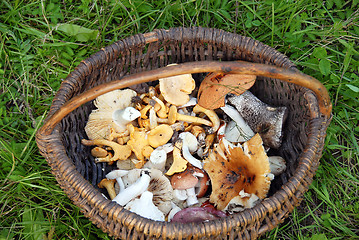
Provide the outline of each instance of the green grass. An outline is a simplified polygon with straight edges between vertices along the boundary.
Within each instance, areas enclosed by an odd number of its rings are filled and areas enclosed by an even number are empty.
[[[168,1],[164,0],[152,1],[135,0],[109,1],[5,1],[0,2],[0,239],[93,239],[100,238],[111,239],[94,226],[67,197],[57,184],[44,158],[39,153],[33,136],[41,124],[62,81],[81,61],[101,48],[130,35],[147,32],[157,28],[167,28],[177,26],[199,26],[219,28],[251,37],[277,49],[295,62],[300,70],[320,80],[329,91],[333,104],[333,118],[328,130],[321,163],[313,182],[302,203],[284,223],[265,235],[264,239],[359,239],[359,133],[359,10],[359,1],[330,0],[325,2],[305,0],[293,1]]]

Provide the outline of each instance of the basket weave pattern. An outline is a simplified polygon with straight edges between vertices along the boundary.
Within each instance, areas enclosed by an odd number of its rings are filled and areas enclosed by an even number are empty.
[[[284,137],[282,147],[275,153],[287,159],[287,171],[273,181],[268,197],[253,208],[218,220],[193,224],[178,224],[152,221],[141,217],[124,209],[115,203],[104,198],[96,186],[112,168],[105,163],[95,164],[89,148],[81,144],[81,139],[87,138],[84,129],[88,117],[94,106],[90,101],[73,111],[58,124],[50,135],[37,134],[37,142],[41,152],[46,158],[59,184],[69,197],[93,223],[114,237],[124,239],[162,239],[256,239],[282,222],[294,208],[299,205],[312,180],[319,163],[324,143],[325,133],[331,119],[319,113],[317,98],[313,92],[303,87],[262,76],[250,90],[263,101],[274,106],[286,106],[289,110],[289,115],[284,128]],[[286,56],[255,40],[220,30],[203,28],[175,28],[168,30],[156,30],[150,33],[135,35],[110,45],[82,62],[65,80],[54,99],[47,120],[60,108],[72,98],[98,85],[120,79],[127,75],[159,68],[172,63],[179,63],[210,60],[229,61],[239,60],[276,66],[295,70],[295,66]]]

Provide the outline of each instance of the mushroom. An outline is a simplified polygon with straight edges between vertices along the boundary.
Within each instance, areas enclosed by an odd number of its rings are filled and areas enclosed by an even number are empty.
[[[188,102],[183,105],[177,107],[180,109],[189,107],[194,106],[196,105],[198,101],[197,102],[197,98],[193,97],[190,96],[190,98]]]
[[[143,150],[146,146],[150,145],[147,138],[147,134],[145,130],[134,127],[131,123],[130,125],[129,123],[128,128],[130,132],[130,139],[127,143],[127,144],[135,154],[137,158],[140,161],[136,164],[136,168],[141,168],[145,162],[145,158],[143,154]]]
[[[150,112],[148,111],[154,107],[150,105],[150,104],[148,105],[147,105],[140,110],[141,118],[142,119],[146,119],[148,118],[147,113]]]
[[[189,171],[184,171],[184,172],[176,174],[173,175],[171,179],[171,184],[173,189],[176,190],[185,190],[186,192],[186,196],[185,200],[187,200],[187,206],[190,206],[195,204],[199,202],[198,201],[195,192],[195,187],[199,181],[197,177],[193,176]]]
[[[158,147],[152,152],[149,161],[143,166],[146,168],[154,168],[159,170],[162,172],[164,172],[167,161],[167,154],[173,151],[174,147],[172,143],[168,143]]]
[[[136,168],[136,162],[133,161],[133,159],[134,159],[138,160],[137,159],[134,153],[132,153],[129,158],[125,160],[119,161],[116,162],[116,165],[118,169],[126,170],[130,170]]]
[[[164,103],[158,98],[154,96],[151,98],[156,101],[160,106],[160,108],[157,112],[158,117],[162,118],[166,118],[167,116],[167,109]]]
[[[225,138],[225,131],[227,126],[227,122],[226,122],[222,120],[221,121],[220,126],[217,132],[217,137],[218,141],[222,139],[224,136]]]
[[[122,138],[127,138],[129,135],[129,131],[127,129],[124,131],[120,133],[116,132],[117,131],[113,128],[110,128],[110,133],[106,138],[106,140],[113,141],[116,139],[118,140]],[[124,144],[119,143],[122,145]]]
[[[204,149],[202,154],[205,155],[207,154],[215,139],[216,135],[217,134],[213,133],[208,135],[207,135],[205,139],[205,149]]]
[[[160,124],[162,125],[159,125],[150,131],[147,136],[148,140],[148,143],[154,148],[156,148],[167,143],[171,138],[174,132],[170,125],[164,124]]]
[[[210,133],[215,133],[218,129],[220,125],[220,120],[217,114],[212,110],[207,109],[202,107],[198,104],[193,108],[193,112],[197,114],[199,113],[203,113],[211,120],[212,124],[212,132]]]
[[[179,134],[179,138],[183,140],[182,149],[182,153],[184,158],[191,164],[196,167],[201,169],[202,167],[202,162],[194,157],[193,158],[192,153],[196,151],[198,148],[198,143],[197,139],[194,135],[189,132],[183,132]]]
[[[195,125],[194,127],[193,125],[190,131],[197,139],[198,137],[201,133],[205,133],[205,130],[200,126]]]
[[[116,132],[120,133],[126,130],[126,122],[134,120],[133,117],[137,116],[137,110],[131,108],[124,111],[120,111],[132,106],[131,99],[137,95],[135,91],[128,89],[123,90],[115,90],[100,96],[95,99],[94,103],[97,109],[93,110],[90,115],[85,127],[85,131],[89,139],[93,140],[96,139],[105,139],[110,133],[110,129],[114,128]]]
[[[142,149],[142,153],[143,155],[146,159],[150,158],[151,155],[154,150],[151,146],[148,145],[146,146]]]
[[[232,93],[238,95],[242,94],[243,92],[252,87],[255,81],[256,77],[255,75],[228,74],[220,73],[210,73],[205,77],[200,86],[198,92],[198,104],[207,109],[216,109],[225,105],[225,98],[227,94]]]
[[[171,219],[172,221],[174,215],[178,212],[182,210],[181,208],[176,205],[176,204],[172,202],[172,204],[171,202],[172,208],[167,217],[167,221],[170,222],[171,222]]]
[[[251,93],[247,91],[241,95],[237,96],[230,96],[228,100],[238,111],[245,121],[246,121],[253,131],[260,134],[263,140],[264,145],[273,148],[279,148],[281,144],[282,140],[282,128],[287,116],[287,107],[273,107],[266,104],[261,101]]]
[[[168,214],[171,209],[171,202],[173,198],[173,190],[169,180],[160,170],[151,168],[153,169],[147,169],[151,177],[147,190],[148,191],[152,192],[153,196],[153,202],[164,214]],[[143,169],[134,169],[130,170],[128,174],[122,178],[125,186],[130,186],[140,178],[140,174]]]
[[[182,157],[181,152],[181,151],[183,144],[181,140],[177,141],[176,140],[175,145],[173,151],[173,162],[171,166],[167,172],[166,171],[166,175],[172,175],[177,172],[181,172],[185,170],[187,167],[187,165],[188,161]]]
[[[189,100],[190,99],[189,95],[195,88],[195,82],[191,74],[182,74],[184,75],[179,75],[171,77],[159,79],[159,83],[160,91],[166,101],[171,104],[176,106],[180,106],[186,104]]]
[[[172,125],[173,124],[177,121],[191,122],[194,123],[201,124],[209,126],[212,126],[212,124],[210,121],[200,118],[188,115],[181,114],[177,112],[177,107],[173,105],[172,105],[169,110],[168,117],[168,124]]]
[[[158,126],[158,122],[155,110],[153,109],[155,108],[151,108],[149,112],[149,126],[150,130],[151,130],[157,127]]]
[[[104,139],[100,139],[90,140],[82,139],[81,143],[84,145],[89,146],[93,145],[102,146],[107,146],[111,147],[114,152],[114,155],[110,158],[109,159],[105,158],[96,158],[95,161],[96,163],[101,162],[111,162],[119,160],[126,160],[131,154],[131,149],[126,145],[121,145],[115,142],[106,140]]]
[[[135,199],[128,203],[124,208],[139,215],[146,218],[156,221],[165,221],[165,217],[163,212],[159,210],[159,208],[155,206],[152,200],[153,200],[153,195],[150,191],[146,191],[141,194],[141,195],[139,199]]]
[[[144,167],[149,168],[153,168],[163,171],[165,170],[165,166],[167,158],[167,154],[165,150],[157,148],[155,149],[154,149],[149,158],[149,160],[144,166]]]
[[[91,155],[97,158],[103,158],[107,156],[108,154],[107,150],[103,149],[105,148],[100,147],[96,146],[98,147],[94,147],[91,151]]]
[[[120,192],[125,189],[125,187],[122,178],[123,177],[128,174],[129,171],[120,169],[118,170],[114,170],[105,175],[107,179],[112,179],[117,181],[118,185],[118,192]],[[112,197],[111,199],[113,199]]]
[[[135,198],[139,196],[145,191],[146,191],[149,185],[151,177],[150,178],[149,171],[145,170],[141,170],[141,177],[134,183],[128,187],[121,191],[119,193],[113,200],[122,206],[124,206],[130,201]]]
[[[208,189],[208,184],[209,179],[207,173],[200,169],[192,166],[188,166],[186,170],[180,173],[178,173],[174,174],[171,178],[171,184],[174,190],[175,189],[182,190],[186,189],[190,187],[194,187],[195,189],[196,194],[199,198],[204,196]]]
[[[127,107],[124,109],[119,109],[114,111],[113,114],[113,120],[116,124],[122,128],[121,132],[125,131],[126,129],[126,125],[141,116],[141,114],[139,111],[132,107]]]
[[[244,142],[248,140],[254,136],[254,133],[239,113],[235,108],[231,106],[226,104],[225,106],[221,108],[226,115],[230,117],[233,121],[230,121],[227,125],[225,132],[225,136],[229,141],[234,142]]]
[[[241,190],[237,196],[231,199],[227,205],[223,210],[233,214],[234,213],[236,213],[242,211],[247,208],[253,208],[259,200],[260,200],[258,196],[252,193],[253,194],[249,194],[247,193],[243,190]]]
[[[201,222],[218,219],[219,218],[228,216],[223,212],[221,211],[214,211],[204,207],[188,207],[190,208],[181,209],[183,210],[179,211],[172,217],[171,222],[186,223],[192,223]]]
[[[109,195],[111,200],[115,198],[116,196],[115,188],[114,185],[116,181],[115,179],[109,179],[105,178],[100,181],[97,186],[100,188],[106,188],[107,191]]]
[[[264,199],[269,191],[270,181],[270,177],[268,176],[270,173],[268,158],[264,150],[261,138],[257,133],[256,135],[242,145],[236,146],[230,145],[225,142],[223,137],[215,146],[204,161],[204,169],[208,174],[211,180],[212,186],[212,192],[210,196],[210,202],[214,204],[218,210],[223,210],[234,197],[239,196],[239,194],[242,190],[249,194],[254,194],[260,199]],[[246,199],[242,197],[242,204]]]
[[[286,170],[286,163],[285,159],[279,156],[269,156],[268,159],[271,172],[273,174],[276,176],[280,175],[282,173]]]

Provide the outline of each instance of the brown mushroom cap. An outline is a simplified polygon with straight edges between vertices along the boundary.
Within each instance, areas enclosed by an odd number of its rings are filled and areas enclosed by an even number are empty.
[[[238,196],[242,189],[245,193],[254,194],[261,199],[265,198],[270,186],[270,179],[268,176],[270,171],[268,158],[264,150],[261,137],[257,134],[244,144],[243,145],[243,150],[241,146],[232,148],[224,143],[224,138],[219,142],[204,161],[204,169],[208,174],[211,180],[212,186],[212,192],[209,200],[216,205],[219,210],[223,210],[232,199]]]
[[[228,74],[220,73],[209,73],[202,82],[199,88],[198,95],[198,104],[203,107],[207,109],[216,109],[225,105],[225,97],[228,93],[232,93],[238,96],[251,87],[252,87],[255,81],[256,77],[255,75]]]
[[[174,174],[171,178],[171,184],[173,188],[174,189],[183,190],[195,187],[199,181],[197,177],[192,174],[190,170],[189,172],[190,166],[183,172]]]
[[[171,184],[173,188],[174,189],[183,190],[194,187],[198,188],[196,192],[198,192],[195,194],[199,197],[203,197],[207,191],[208,189],[208,183],[209,179],[207,173],[202,170],[196,167],[192,166],[188,166],[186,170],[180,173],[178,173],[174,174],[171,178]]]

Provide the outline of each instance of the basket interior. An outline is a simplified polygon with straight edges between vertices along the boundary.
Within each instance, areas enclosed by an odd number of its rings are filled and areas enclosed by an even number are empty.
[[[192,61],[212,60],[225,61],[242,60],[252,62],[270,64],[288,68],[294,68],[293,64],[283,55],[268,47],[256,41],[221,31],[212,33],[206,41],[206,33],[201,34],[197,33],[197,39],[192,31],[187,39],[184,32],[177,36],[175,31],[171,33],[160,31],[156,34],[165,38],[147,43],[139,36],[135,36],[107,47],[104,51],[94,55],[88,61],[95,61],[96,68],[89,69],[77,83],[77,87],[67,94],[69,99],[93,87],[103,83],[119,79],[126,75],[166,66],[172,63],[181,63]],[[294,173],[298,165],[298,157],[304,148],[308,137],[310,116],[306,99],[302,96],[309,90],[296,85],[269,78],[262,78],[257,80],[255,84],[250,90],[262,101],[273,106],[286,106],[290,112],[284,126],[284,131],[283,143],[280,149],[273,151],[269,155],[281,155],[287,162],[287,170],[272,182],[269,195],[275,193]],[[78,171],[84,178],[97,188],[97,185],[115,166],[110,166],[106,163],[94,163],[94,159],[89,152],[91,148],[81,145],[81,139],[88,139],[84,130],[88,116],[95,107],[91,101],[74,111],[62,120],[61,124],[63,144],[67,152],[68,157],[72,160]],[[203,78],[203,74],[195,74],[198,82]],[[163,37],[166,33],[171,36]],[[100,189],[98,190],[104,193],[106,192]],[[103,55],[108,56],[105,60]]]

